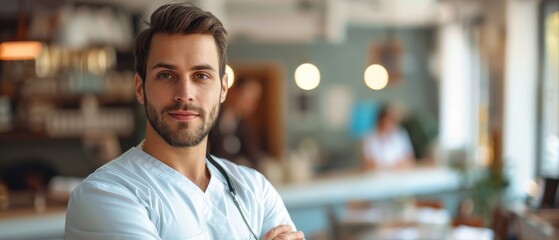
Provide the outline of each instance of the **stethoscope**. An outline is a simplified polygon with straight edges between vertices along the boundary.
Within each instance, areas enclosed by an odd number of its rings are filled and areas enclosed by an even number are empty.
[[[241,208],[240,203],[238,199],[236,190],[233,185],[228,175],[222,166],[216,162],[212,155],[210,155],[208,151],[206,154],[207,159],[210,163],[215,166],[225,179],[229,189],[229,191],[233,199],[234,203],[238,210],[245,224],[252,235],[256,240],[260,239],[258,237],[253,230],[248,222],[244,213]]]

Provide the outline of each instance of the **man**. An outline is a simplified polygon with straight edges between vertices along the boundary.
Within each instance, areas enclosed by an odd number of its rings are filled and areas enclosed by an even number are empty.
[[[294,226],[278,193],[264,177],[254,170],[206,155],[207,135],[214,124],[220,105],[225,99],[227,90],[225,29],[216,17],[190,4],[169,4],[159,8],[152,14],[149,27],[137,36],[135,50],[135,89],[137,100],[144,105],[148,121],[145,140],[116,159],[98,169],[74,190],[68,205],[66,221],[66,239],[304,239],[303,233],[294,231]]]

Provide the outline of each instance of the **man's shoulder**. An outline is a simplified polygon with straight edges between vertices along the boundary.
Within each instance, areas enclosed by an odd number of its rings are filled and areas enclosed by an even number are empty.
[[[138,175],[137,169],[134,169],[133,162],[133,148],[132,148],[118,157],[105,164],[97,169],[83,180],[81,184],[78,185],[77,189],[89,189],[93,188],[109,190],[109,189],[114,190],[120,188],[128,188],[130,184],[141,179],[136,179]]]
[[[218,157],[212,155],[215,161],[219,164],[225,169],[233,174],[237,174],[237,173],[246,175],[246,174],[250,175],[254,175],[256,176],[261,175],[258,171],[252,168],[242,165],[233,162],[227,159]]]
[[[265,177],[261,173],[255,169],[242,165],[233,162],[223,158],[215,157],[214,158],[218,164],[223,167],[226,171],[230,178],[236,179],[238,181],[248,183],[253,183],[258,182],[267,181]]]

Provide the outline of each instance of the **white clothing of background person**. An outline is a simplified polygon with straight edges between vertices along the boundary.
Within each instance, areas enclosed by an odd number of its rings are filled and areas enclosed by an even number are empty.
[[[402,127],[398,127],[391,132],[381,135],[378,131],[374,131],[365,136],[363,143],[363,152],[365,159],[374,160],[374,165],[379,168],[390,168],[395,166],[409,157],[413,155],[413,149],[407,132]]]
[[[224,178],[214,165],[205,160],[212,176],[205,193],[183,175],[143,151],[138,147],[133,147],[118,158],[100,168],[82,182],[72,194],[68,207],[66,222],[66,239],[249,239],[251,235],[233,201]],[[280,224],[287,224],[295,227],[279,195],[264,176],[255,170],[214,157],[225,170],[237,190],[243,211],[257,235],[262,238],[267,231]]]

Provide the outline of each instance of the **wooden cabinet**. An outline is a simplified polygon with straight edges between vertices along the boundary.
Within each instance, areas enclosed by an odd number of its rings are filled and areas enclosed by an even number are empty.
[[[116,71],[112,69],[115,61],[107,59],[111,50],[101,49],[94,49],[70,52],[67,57],[54,57],[55,52],[62,56],[66,55],[48,48],[45,48],[51,55],[48,61],[42,60],[40,56],[36,61],[5,61],[1,62],[3,70],[0,82],[1,109],[0,114],[0,138],[19,137],[27,135],[41,137],[79,137],[91,132],[103,132],[115,134],[119,136],[130,136],[134,130],[135,115],[134,108],[135,104],[133,78],[133,71]],[[98,54],[104,50],[106,54]],[[104,66],[101,70],[99,65]]]
[[[115,67],[116,61],[110,64],[100,64],[105,66],[102,70],[96,65],[87,61],[99,60],[87,51],[102,51],[96,48],[75,51],[65,60],[53,60],[46,66],[38,67],[44,60],[18,61],[0,61],[0,169],[31,158],[49,163],[61,175],[84,176],[92,172],[97,167],[119,155],[125,150],[134,145],[143,131],[137,131],[144,120],[142,110],[138,106],[134,97],[133,68]],[[97,66],[93,68],[85,68],[84,65]],[[132,53],[124,53],[126,57]],[[72,65],[66,61],[73,61]]]

